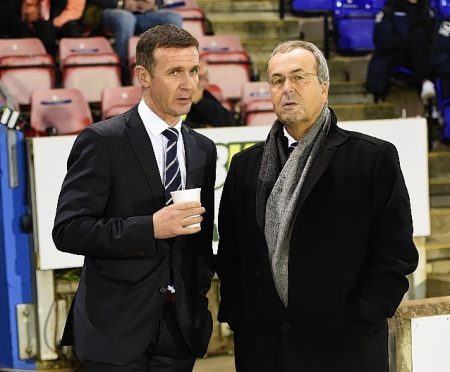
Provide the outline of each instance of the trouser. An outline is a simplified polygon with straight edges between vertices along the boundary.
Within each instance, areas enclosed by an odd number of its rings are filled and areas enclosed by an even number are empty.
[[[408,42],[392,56],[393,66],[405,66],[413,69],[415,74],[416,79],[420,82],[429,79],[429,75],[430,46],[427,33],[425,29],[419,28],[412,31],[410,35],[408,35]]]
[[[195,362],[195,357],[187,345],[181,332],[176,313],[176,307],[175,303],[166,302],[164,309],[163,316],[159,324],[159,328],[147,351],[135,360],[127,364],[115,365],[85,360],[82,361],[84,372],[191,372]]]

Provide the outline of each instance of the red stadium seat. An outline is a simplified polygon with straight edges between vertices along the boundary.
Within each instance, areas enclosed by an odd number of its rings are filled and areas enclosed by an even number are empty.
[[[102,107],[102,120],[121,114],[127,111],[141,100],[142,94],[142,88],[137,86],[127,86],[125,87],[121,87],[106,89],[103,90],[101,103]]]
[[[197,38],[209,32],[210,23],[207,19],[203,10],[199,6],[195,0],[165,0],[164,3],[164,8],[167,8],[180,14],[183,20],[183,25],[181,26],[193,35],[193,36]]]
[[[93,122],[89,107],[83,95],[79,90],[67,88],[65,89],[43,89],[35,90],[32,95],[31,112],[30,125],[37,135],[50,134],[54,131],[58,134],[73,134],[81,131]]]
[[[236,100],[240,98],[243,84],[250,81],[251,75],[251,61],[249,56],[245,51],[238,37],[234,35],[218,35],[214,36],[208,36],[198,37],[200,56],[208,65],[209,78],[210,82],[219,86],[227,99]]]
[[[88,37],[84,38],[62,38],[60,44],[60,62],[63,75],[63,84],[65,88],[75,88],[80,90],[89,102],[97,102],[101,100],[101,94],[103,89],[121,86],[121,77],[119,56],[113,50],[107,39],[103,37]]]
[[[30,105],[32,91],[38,88],[45,88],[50,89],[54,84],[54,80],[55,70],[53,58],[47,54],[43,44],[38,38],[25,38],[23,39],[0,39],[0,77],[3,83],[17,104],[22,105]]]
[[[129,39],[128,46],[128,55],[130,71],[133,85],[139,85],[137,79],[134,74],[134,68],[136,65],[136,48],[139,38],[139,36],[134,36]]]
[[[257,126],[272,125],[277,118],[273,108],[270,91],[270,85],[266,82],[248,82],[243,85],[241,101],[243,124],[249,126]]]

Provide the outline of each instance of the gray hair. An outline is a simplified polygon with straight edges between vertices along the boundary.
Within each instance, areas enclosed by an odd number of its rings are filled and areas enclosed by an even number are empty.
[[[314,55],[316,63],[316,74],[317,72],[319,82],[328,81],[329,83],[329,71],[326,59],[318,47],[314,44],[306,41],[300,40],[289,41],[283,42],[277,45],[273,51],[269,58],[269,62],[274,56],[278,54],[287,53],[295,49],[300,48],[310,51]]]

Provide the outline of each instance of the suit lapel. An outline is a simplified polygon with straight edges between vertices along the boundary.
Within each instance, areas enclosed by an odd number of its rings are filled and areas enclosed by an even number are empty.
[[[125,132],[133,148],[139,163],[145,175],[148,184],[154,197],[157,201],[157,205],[163,206],[165,203],[164,189],[159,175],[159,171],[150,138],[138,113],[137,106],[135,106],[126,117],[126,124],[127,126]]]
[[[189,189],[197,187],[202,184],[202,180],[199,177],[200,173],[194,170],[204,166],[203,161],[201,155],[202,154],[199,148],[196,140],[191,131],[191,129],[183,124],[181,130],[183,138],[185,154],[186,166],[186,189]]]

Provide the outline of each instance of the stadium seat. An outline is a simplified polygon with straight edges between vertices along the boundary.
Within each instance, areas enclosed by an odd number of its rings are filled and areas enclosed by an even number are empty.
[[[217,35],[213,36],[203,36],[198,38],[200,57],[208,64],[209,79],[210,83],[218,85],[221,89],[226,99],[236,100],[240,98],[243,84],[251,80],[251,74],[252,64],[249,56],[244,49],[238,37],[234,35]]]
[[[320,14],[328,12],[330,13],[333,9],[333,0],[291,0],[291,9],[294,14],[303,14],[301,15],[310,14]]]
[[[374,47],[373,40],[373,31],[376,15],[383,7],[382,1],[378,0],[334,0],[334,6],[333,21],[335,26],[337,37],[337,42],[339,51],[345,53],[364,53],[373,51]]]
[[[84,38],[63,38],[60,42],[60,62],[63,75],[63,84],[65,88],[75,88],[80,90],[89,102],[100,102],[103,89],[121,86],[121,77],[119,56],[113,50],[107,39],[103,37],[88,37]]]
[[[127,86],[125,87],[120,87],[104,89],[102,93],[102,98],[101,102],[102,110],[102,120],[104,120],[123,113],[127,111],[141,100],[142,94],[142,88],[137,86]]]
[[[165,0],[163,8],[170,8],[170,10],[177,12],[182,17],[183,21],[182,27],[192,34],[196,38],[200,36],[205,35],[212,34],[212,27],[211,23],[207,18],[203,10],[199,6],[195,0],[184,0],[186,1],[172,0],[169,1]]]
[[[57,135],[78,133],[93,122],[89,107],[82,93],[76,89],[66,88],[64,89],[39,89],[34,91],[32,95],[30,124],[31,128],[35,133],[35,135],[58,134]]]
[[[440,19],[446,18],[450,16],[450,1],[448,0],[435,0],[434,3],[434,8]]]
[[[137,80],[134,74],[134,68],[136,65],[136,48],[139,38],[139,36],[134,36],[129,39],[128,46],[128,60],[130,71],[130,75],[132,78],[132,84],[135,85],[139,85]]]
[[[249,82],[244,84],[242,89],[241,106],[242,106],[241,110],[242,124],[248,126],[259,126],[272,125],[277,118],[272,105],[270,87],[267,82]]]
[[[220,87],[215,84],[208,84],[207,88],[208,92],[212,94],[221,104],[223,107],[232,112],[232,108],[228,100],[224,97]]]
[[[25,38],[21,39],[0,39],[0,78],[8,91],[14,99],[16,104],[23,105],[29,105],[31,100],[31,95],[34,89],[41,88],[45,88],[49,89],[54,86],[55,71],[54,60],[46,51],[41,41],[36,38]]]
[[[442,128],[442,139],[445,141],[450,141],[450,96],[445,96],[443,91],[441,79],[436,79],[435,83],[436,91],[436,100],[437,106],[441,120]]]

